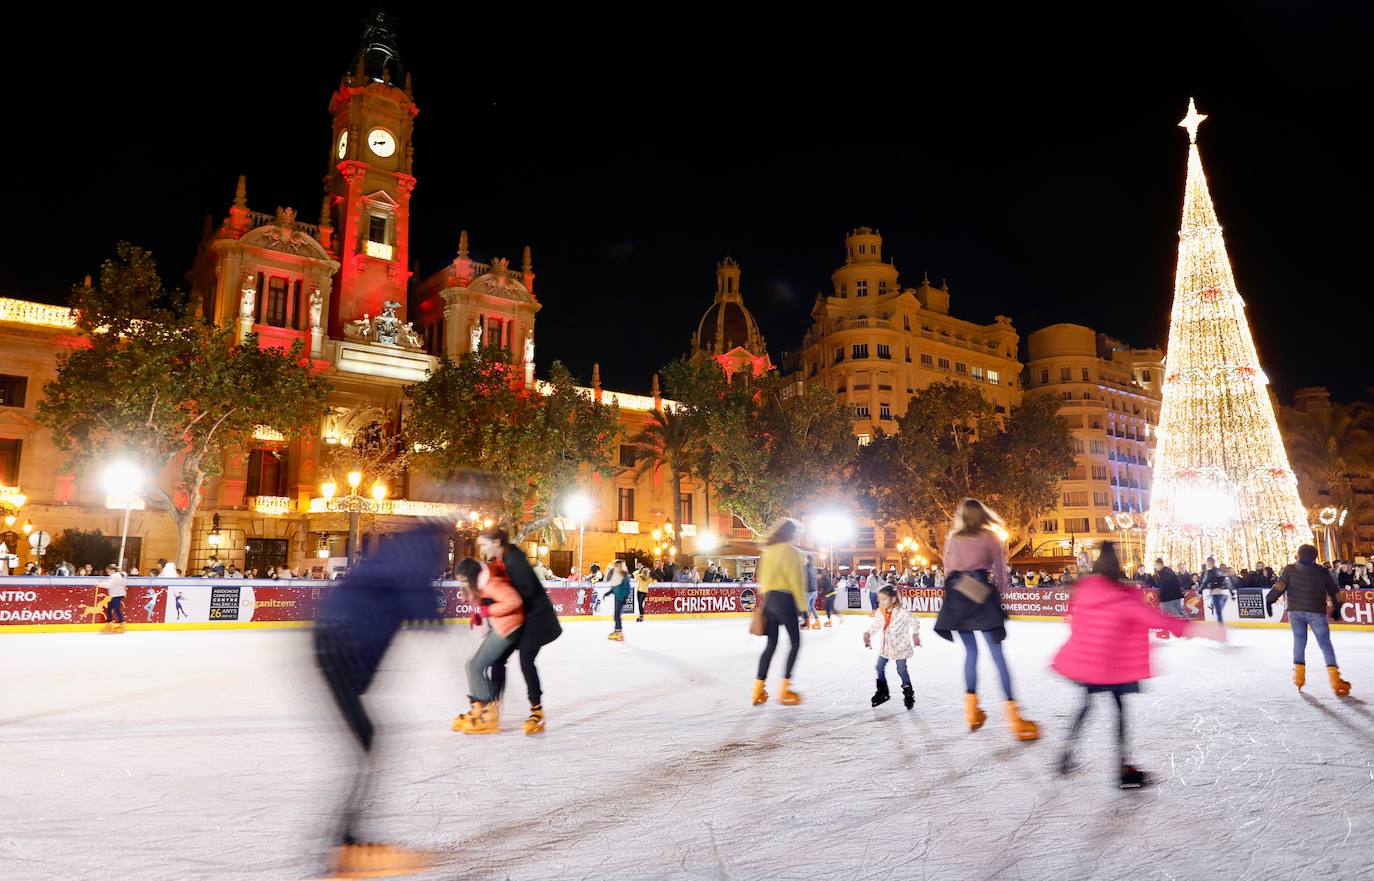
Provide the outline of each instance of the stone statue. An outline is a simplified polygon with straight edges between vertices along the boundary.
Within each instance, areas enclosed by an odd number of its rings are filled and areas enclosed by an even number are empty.
[[[245,274],[245,279],[241,290],[240,311],[240,317],[251,321],[255,315],[256,293],[254,275],[250,272]]]
[[[351,339],[370,340],[372,336],[372,330],[373,326],[369,315],[366,312],[363,317],[347,323],[344,327],[344,333],[345,337]]]
[[[479,352],[481,344],[482,330],[476,319],[474,319],[469,330],[470,340],[470,350],[474,353]]]
[[[394,345],[401,330],[401,323],[394,311],[402,306],[398,301],[386,300],[383,304],[383,312],[373,320],[373,328],[376,342]]]
[[[310,328],[313,330],[321,327],[321,323],[323,302],[323,297],[319,287],[315,287],[311,295],[309,311]]]
[[[524,363],[528,365],[534,363],[535,347],[532,328],[526,334],[524,344]]]
[[[423,339],[416,333],[412,322],[407,321],[402,324],[399,336],[400,345],[409,348],[422,350],[424,347]]]

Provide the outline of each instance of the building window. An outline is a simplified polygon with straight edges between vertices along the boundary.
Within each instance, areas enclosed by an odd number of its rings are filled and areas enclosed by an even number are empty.
[[[912,359],[910,347],[906,346],[904,349],[904,354],[906,363],[912,363]]]
[[[877,358],[889,360],[891,359],[891,349],[889,344],[877,344]]]
[[[618,494],[617,521],[633,521],[636,519],[634,510],[635,490],[632,488],[618,488]]]
[[[1041,369],[1039,379],[1039,384],[1043,385],[1048,384],[1049,380],[1049,373],[1048,369]]]
[[[1108,479],[1107,467],[1103,466],[1095,465],[1091,467],[1092,479],[1097,480],[1104,480]]]
[[[1086,517],[1081,517],[1077,518],[1065,518],[1065,531],[1073,534],[1090,532],[1090,518]]]
[[[855,285],[856,291],[856,297],[865,297],[868,295],[867,280],[860,279],[856,281]]]
[[[889,403],[880,403],[880,419],[887,420],[893,419]]]
[[[939,369],[945,371],[950,371],[950,361],[946,358],[939,358],[938,363]]]
[[[872,439],[872,435],[864,433],[857,436],[858,447],[866,446],[870,444]]]
[[[11,486],[19,486],[19,470],[22,441],[18,439],[0,438],[0,485]]]
[[[387,218],[385,215],[373,214],[369,216],[368,236],[368,240],[380,244],[387,244],[386,230],[387,226]]]
[[[289,539],[273,539],[251,538],[245,540],[245,570],[257,569],[258,577],[266,577],[267,570],[272,567],[284,567],[288,565]]]
[[[869,357],[868,348],[868,344],[852,344],[852,357],[855,359],[866,359]]]
[[[972,369],[972,375],[973,379],[981,381],[984,379],[984,369],[980,366],[974,366]]]
[[[0,406],[15,407],[24,407],[26,400],[27,377],[15,375],[0,374]]]
[[[637,448],[628,444],[620,444],[618,457],[620,466],[626,468],[631,468],[635,466],[637,462]]]
[[[808,366],[808,376],[812,377],[816,376],[818,368],[817,362],[810,362]]]
[[[843,282],[839,286],[839,290],[838,294],[840,298],[847,298],[847,287]]]
[[[693,499],[691,493],[684,493],[680,495],[679,506],[679,525],[687,525],[694,524],[693,509]]]
[[[1081,368],[1081,375],[1082,381],[1086,382],[1090,381],[1089,369],[1085,368]]]
[[[847,382],[845,379],[841,379],[837,384],[836,389],[836,394],[844,394],[847,390]]]
[[[837,347],[834,352],[833,364],[842,363],[845,359],[844,347]]]
[[[1000,414],[1006,414],[1007,411],[1005,406],[1001,404],[997,404],[995,407],[995,413]]]
[[[251,451],[249,459],[246,494],[250,496],[287,496],[287,461],[285,452],[259,448]]]
[[[869,405],[855,404],[854,407],[854,414],[856,418],[870,418],[870,409]]]
[[[1072,438],[1073,453],[1081,455],[1084,451],[1083,441],[1078,438]]]
[[[955,373],[961,375],[967,375],[968,371],[967,364],[963,362],[955,362]]]
[[[1040,531],[1044,533],[1053,533],[1058,532],[1059,524],[1058,519],[1048,519],[1040,521]]]
[[[920,353],[920,363],[922,367],[931,368],[934,366],[934,362],[933,355],[929,353]]]
[[[1066,507],[1083,507],[1087,506],[1088,493],[1084,491],[1065,491],[1062,495],[1062,504]]]
[[[884,280],[880,280],[878,287],[878,292],[880,296],[887,292],[887,282]]]
[[[875,527],[859,527],[857,530],[857,547],[868,548],[876,546]]]
[[[998,384],[1000,381],[1000,372],[995,370],[987,370],[987,381],[992,384]]]
[[[1070,382],[1072,377],[1071,368],[1065,367],[1060,369],[1060,374],[1059,378],[1060,382]]]
[[[267,281],[267,288],[264,307],[264,323],[277,327],[284,327],[286,324],[288,293],[290,285],[287,279],[279,276],[272,276]]]
[[[903,315],[903,325],[905,331],[910,331],[911,329],[910,317],[907,315]]]
[[[1142,372],[1143,383],[1152,383],[1152,375],[1150,370],[1146,369]]]
[[[1098,440],[1092,440],[1090,446],[1092,455],[1104,455],[1106,452],[1105,442]]]
[[[1093,494],[1093,504],[1100,507],[1105,506],[1109,503],[1108,494],[1103,491],[1095,491]]]

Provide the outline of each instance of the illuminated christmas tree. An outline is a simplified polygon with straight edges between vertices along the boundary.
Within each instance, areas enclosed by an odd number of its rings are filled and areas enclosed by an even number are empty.
[[[1282,440],[1271,401],[1213,205],[1196,142],[1197,127],[1205,118],[1190,99],[1187,115],[1180,124],[1189,134],[1189,157],[1154,470],[1154,486],[1148,523],[1147,558],[1163,557],[1167,564],[1199,572],[1207,555],[1239,569],[1262,562],[1275,568],[1293,560],[1297,546],[1313,539]]]

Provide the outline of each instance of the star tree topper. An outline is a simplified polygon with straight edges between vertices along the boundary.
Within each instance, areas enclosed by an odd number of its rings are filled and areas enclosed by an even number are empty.
[[[1189,102],[1187,115],[1182,119],[1178,125],[1186,129],[1189,137],[1190,143],[1195,143],[1198,126],[1207,118],[1207,114],[1199,114],[1195,106],[1194,99],[1190,97]]]

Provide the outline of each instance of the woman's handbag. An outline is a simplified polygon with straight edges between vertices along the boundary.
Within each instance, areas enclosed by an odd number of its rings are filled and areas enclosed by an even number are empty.
[[[981,580],[961,572],[956,574],[952,584],[947,583],[947,587],[954,589],[977,605],[983,604],[991,594],[993,588]]]
[[[749,628],[749,632],[753,635],[758,636],[766,636],[765,608],[767,597],[767,593],[763,593],[760,597],[754,609]]]

